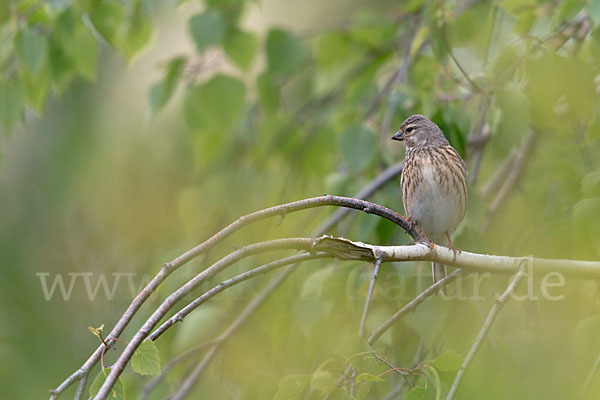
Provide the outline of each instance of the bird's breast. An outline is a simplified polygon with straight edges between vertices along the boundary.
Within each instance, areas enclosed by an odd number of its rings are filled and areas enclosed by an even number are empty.
[[[466,200],[466,193],[463,188],[464,180],[462,164],[460,169],[453,168],[448,165],[447,160],[435,159],[436,155],[429,152],[411,157],[407,157],[402,175],[403,203],[408,217],[417,223],[429,239],[440,244],[445,244],[446,238],[445,233],[452,234],[464,216],[464,211]],[[442,152],[438,157],[445,157]]]

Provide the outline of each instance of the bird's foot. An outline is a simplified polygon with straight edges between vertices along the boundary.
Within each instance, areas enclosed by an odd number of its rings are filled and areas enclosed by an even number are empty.
[[[455,262],[458,254],[460,254],[462,251],[454,246],[449,234],[447,233],[449,232],[445,232],[445,234],[448,240],[449,246],[448,244],[448,248],[453,252],[453,262]]]

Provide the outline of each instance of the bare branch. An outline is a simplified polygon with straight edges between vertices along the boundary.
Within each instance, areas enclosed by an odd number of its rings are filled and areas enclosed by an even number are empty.
[[[535,136],[534,132],[530,132],[525,139],[523,143],[522,149],[516,159],[508,176],[489,209],[486,218],[482,224],[481,231],[485,231],[489,225],[496,212],[512,190],[520,177],[526,161],[527,157],[533,146]]]
[[[82,399],[85,392],[87,381],[89,376],[90,375],[86,374],[82,376],[82,377],[79,381],[79,382],[74,398],[74,400],[78,400]]]
[[[371,118],[376,112],[383,99],[392,91],[393,87],[404,81],[407,72],[411,62],[411,54],[410,54],[416,34],[419,17],[414,15],[413,20],[413,26],[408,31],[408,35],[404,38],[405,40],[404,49],[402,57],[402,61],[398,67],[382,88],[378,93],[373,102],[365,114],[363,120],[370,120]],[[424,46],[422,44],[421,47],[416,53],[417,55]]]
[[[391,180],[401,174],[403,162],[400,162],[389,167],[383,172],[370,182],[353,197],[359,199],[365,199],[371,196],[380,188]],[[333,213],[331,217],[316,229],[315,237],[326,233],[341,220],[344,216],[353,211],[351,208],[341,208]]]
[[[151,392],[165,377],[170,370],[177,365],[208,347],[219,343],[219,339],[205,342],[199,345],[195,346],[184,353],[178,356],[170,361],[162,367],[160,375],[154,377],[149,381],[145,384],[140,395],[140,400],[146,400],[149,396]]]
[[[141,306],[156,290],[170,274],[194,258],[205,252],[241,228],[253,222],[275,216],[285,215],[289,213],[316,207],[346,204],[346,207],[362,210],[366,212],[377,209],[379,213],[372,212],[382,216],[386,215],[402,227],[408,229],[409,234],[417,241],[426,241],[426,238],[415,225],[400,215],[391,210],[357,199],[326,195],[319,197],[297,201],[264,209],[241,217],[202,243],[171,261],[163,265],[159,272],[142,290],[131,303],[108,335],[111,344],[119,337]],[[64,390],[90,372],[100,359],[105,346],[101,343],[97,348],[78,370],[62,382],[56,389],[52,390],[50,399],[56,399]]]
[[[292,238],[290,239],[281,239],[257,243],[247,246],[241,248],[221,259],[197,275],[166,298],[136,333],[122,352],[116,362],[112,365],[111,370],[95,398],[98,399],[105,399],[126,365],[137,348],[161,319],[165,316],[168,311],[174,306],[184,297],[190,293],[196,288],[222,270],[236,262],[248,256],[268,251],[292,249],[301,250],[311,250],[314,244],[314,240],[310,238]]]
[[[418,295],[403,307],[379,327],[371,332],[367,342],[370,346],[374,343],[394,324],[397,322],[407,314],[415,309],[419,305],[429,297],[437,293],[437,289],[444,286],[459,277],[464,272],[460,269],[457,269],[440,280],[430,286]]]
[[[454,380],[451,388],[445,400],[452,400],[458,388],[467,369],[484,340],[492,324],[501,308],[508,298],[515,290],[521,281],[525,276],[524,268],[522,266],[513,278],[505,291],[496,301],[489,313],[478,335],[469,352],[465,358]]]
[[[582,399],[585,394],[586,394],[597,371],[600,366],[600,354],[599,354],[596,359],[592,368],[588,376],[581,392],[581,395]]]
[[[519,153],[517,149],[513,148],[500,164],[495,170],[490,177],[482,187],[480,193],[483,198],[487,198],[497,191],[500,186],[506,179],[506,178],[510,172]]]
[[[380,267],[383,260],[382,258],[378,258],[375,262],[373,271],[364,306],[360,324],[359,331],[359,336],[363,336],[367,318],[369,307],[370,301],[373,294],[376,279],[377,279]]]
[[[491,136],[490,128],[486,121],[486,117],[489,104],[489,97],[482,96],[481,103],[477,119],[468,137],[469,152],[469,156],[471,159],[471,166],[469,172],[469,182],[472,186],[476,183],[483,154],[487,144]]]
[[[253,299],[243,311],[228,327],[219,337],[216,341],[217,342],[185,380],[178,390],[171,398],[172,400],[185,398],[186,394],[192,389],[202,373],[212,360],[224,342],[245,322],[268,297],[282,282],[289,274],[282,273],[270,282],[260,294]],[[297,264],[293,264],[286,268],[286,272],[291,271]]]
[[[303,253],[272,262],[245,272],[222,282],[218,285],[204,293],[186,306],[166,321],[149,336],[147,337],[154,341],[173,325],[178,322],[182,322],[184,318],[201,305],[210,299],[228,288],[258,275],[263,274],[284,266],[314,259],[331,258],[332,256],[326,253],[319,253],[313,254],[307,253]]]
[[[491,94],[486,90],[484,89],[473,80],[462,66],[453,53],[452,48],[449,43],[443,26],[439,29],[439,33],[441,40],[453,61],[473,89],[491,99]]]
[[[244,321],[252,315],[258,308],[300,264],[293,264],[286,268],[282,273],[277,276],[266,286],[261,291],[257,296],[254,301],[247,306],[238,317],[226,330],[229,336],[242,325]],[[369,197],[392,179],[400,174],[402,170],[402,161],[387,168],[384,172],[379,175],[352,197],[359,199],[365,199]],[[315,236],[319,236],[324,234],[335,225],[352,210],[348,208],[342,208],[333,213],[315,232]],[[208,365],[215,353],[211,353],[209,358],[201,363]],[[196,375],[196,381],[204,369],[203,367]],[[220,344],[216,344],[217,352],[220,348]]]
[[[411,63],[411,51],[416,34],[419,21],[419,17],[415,17],[412,28],[410,30],[410,35],[406,43],[402,58],[402,62],[394,75],[394,78],[391,85],[390,91],[393,91],[393,88],[404,82],[406,78],[406,74]],[[390,96],[388,104],[386,108],[380,134],[382,139],[381,144],[386,143],[385,139],[390,135],[391,125],[398,101],[398,96]],[[421,51],[426,41],[423,41],[420,48],[418,49],[417,53]]]

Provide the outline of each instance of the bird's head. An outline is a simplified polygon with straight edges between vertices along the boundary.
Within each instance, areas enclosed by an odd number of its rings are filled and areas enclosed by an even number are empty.
[[[399,130],[392,137],[393,140],[405,141],[404,142],[407,149],[419,147],[447,145],[448,142],[443,133],[436,124],[425,117],[417,114],[409,117],[403,122]]]

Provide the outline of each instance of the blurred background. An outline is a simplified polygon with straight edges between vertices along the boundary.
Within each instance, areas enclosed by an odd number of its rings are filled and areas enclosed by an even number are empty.
[[[0,388],[3,399],[41,399],[85,361],[99,343],[87,327],[104,325],[109,332],[136,293],[164,264],[242,215],[270,206],[326,193],[350,196],[404,156],[402,146],[388,140],[407,116],[420,112],[436,122],[469,165],[470,183],[468,212],[453,241],[459,249],[490,254],[598,260],[600,247],[600,1],[562,0],[451,1],[175,0],[10,0],[0,3]],[[372,357],[357,333],[372,266],[364,263],[314,261],[300,267],[222,348],[189,396],[227,399],[350,398],[350,385],[335,386],[350,362],[363,378],[355,387],[355,398],[435,398],[437,388],[446,393],[458,366],[423,364],[406,380]],[[567,279],[564,286],[552,288],[553,300],[541,295],[539,278],[518,290],[538,300],[507,302],[458,391],[458,399],[597,398],[599,393],[600,313],[596,281]],[[473,276],[461,279],[466,299],[433,297],[383,336],[374,347],[397,367],[410,368],[446,353],[466,355],[495,298],[506,287],[508,276],[485,279],[474,297]],[[274,238],[307,236],[334,211],[324,207],[262,222],[240,231],[202,259],[192,261],[170,278],[138,315],[122,337],[126,341],[164,297],[211,262],[245,244]],[[219,334],[272,276],[255,278],[216,297],[156,341],[163,363]],[[373,330],[418,293],[418,264],[396,263],[382,266],[367,326]],[[379,245],[411,243],[409,237],[392,224],[374,216],[351,214],[328,233]],[[170,372],[149,398],[161,399],[175,391],[197,358],[193,357]],[[398,176],[372,196],[373,201],[403,213]],[[201,289],[280,256],[269,254],[238,263]],[[137,398],[147,379],[127,369],[122,377],[127,398]],[[106,355],[109,364],[118,353]],[[74,387],[62,396],[72,398]]]

